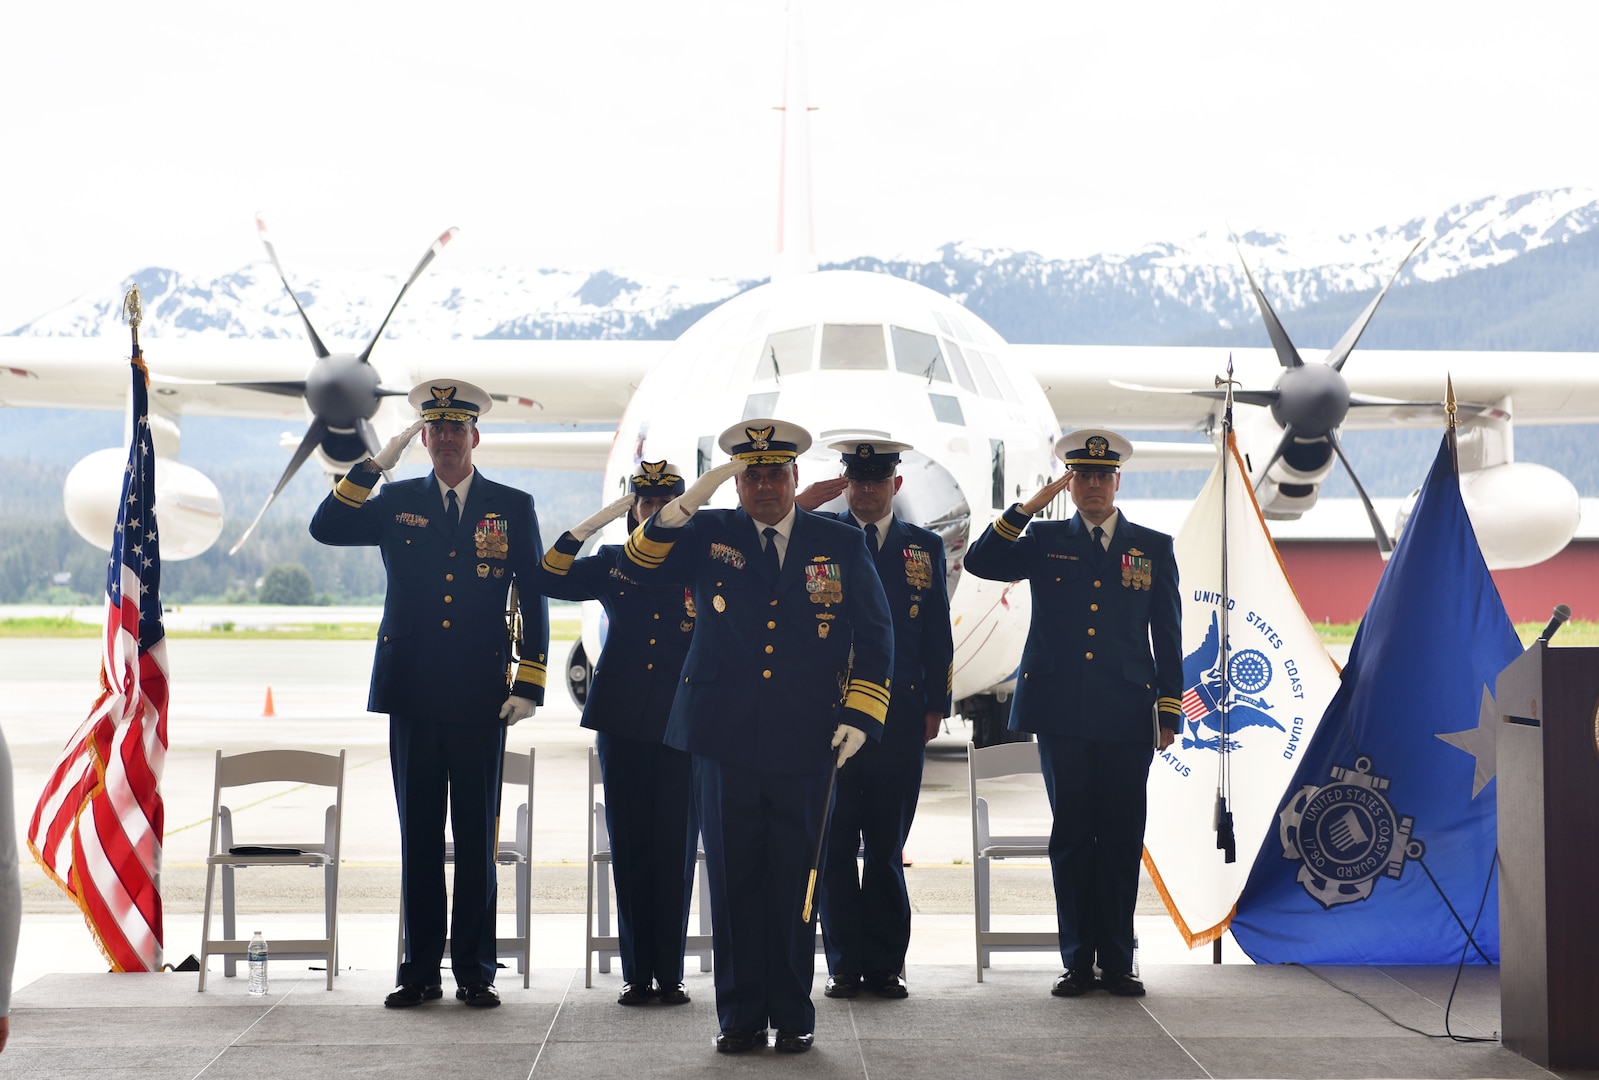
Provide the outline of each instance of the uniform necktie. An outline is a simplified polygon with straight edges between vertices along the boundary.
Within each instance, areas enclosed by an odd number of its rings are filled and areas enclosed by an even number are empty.
[[[1103,551],[1105,547],[1104,539],[1105,535],[1103,528],[1097,525],[1092,528],[1092,537],[1095,544]]]
[[[776,546],[777,529],[769,526],[764,529],[762,534],[765,540],[764,560],[770,577],[775,580],[780,571],[780,564],[778,550]]]
[[[865,533],[870,552],[875,557],[879,550],[879,534],[877,525],[874,523],[870,523],[865,526]]]
[[[458,526],[460,519],[460,508],[456,490],[450,489],[447,493],[447,521],[452,531]]]

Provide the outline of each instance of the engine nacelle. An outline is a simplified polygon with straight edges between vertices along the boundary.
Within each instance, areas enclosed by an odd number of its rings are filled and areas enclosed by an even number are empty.
[[[1247,427],[1248,445],[1251,449],[1248,460],[1251,481],[1258,483],[1256,493],[1263,515],[1270,520],[1295,520],[1316,505],[1320,485],[1332,471],[1336,458],[1332,447],[1325,437],[1293,441],[1266,473],[1262,483],[1260,471],[1282,437],[1282,430],[1266,411],[1253,411],[1241,419],[1240,426]]]
[[[218,538],[223,528],[223,503],[217,487],[203,473],[173,460],[157,457],[155,477],[160,553],[164,560],[181,560],[194,557],[206,551]],[[79,535],[100,549],[109,551],[117,520],[127,462],[127,449],[112,448],[89,453],[70,470],[62,491],[67,518]]]
[[[1461,474],[1461,495],[1489,570],[1521,568],[1547,560],[1563,549],[1575,534],[1581,518],[1578,491],[1564,475],[1548,467],[1532,463],[1514,462]],[[1404,529],[1420,491],[1409,495],[1395,517],[1395,536]]]

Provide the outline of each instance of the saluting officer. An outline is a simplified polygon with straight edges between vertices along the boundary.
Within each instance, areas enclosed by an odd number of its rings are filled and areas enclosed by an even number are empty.
[[[882,731],[890,701],[892,626],[882,588],[860,530],[795,506],[796,458],[810,446],[811,436],[796,424],[760,418],[725,430],[718,443],[735,461],[710,471],[631,535],[625,552],[640,572],[691,586],[699,618],[669,720],[666,742],[693,755],[694,790],[704,842],[711,901],[720,1053],[741,1053],[766,1044],[767,1025],[775,1027],[778,1052],[803,1053],[813,1044],[814,930],[800,916],[825,807],[829,772]],[[727,476],[736,474],[740,509],[695,511]]]
[[[683,585],[644,582],[618,545],[606,545],[588,557],[576,558],[584,540],[624,513],[636,527],[686,489],[679,468],[662,461],[641,463],[630,481],[630,493],[563,534],[545,554],[532,586],[549,596],[567,600],[600,600],[608,617],[608,627],[580,724],[597,732],[595,742],[602,773],[616,893],[623,983],[618,1004],[642,1005],[653,999],[670,1006],[689,1002],[682,979],[696,851],[690,756],[663,743],[667,720],[695,624],[695,606]]]
[[[908,994],[901,972],[911,933],[911,911],[901,855],[915,814],[923,771],[924,749],[950,711],[953,653],[944,546],[939,535],[900,519],[893,511],[894,497],[904,480],[896,471],[909,444],[881,439],[839,441],[828,445],[841,453],[848,509],[838,519],[863,531],[888,601],[894,627],[893,693],[881,741],[865,746],[840,769],[821,886],[821,924],[830,973],[824,992],[828,997],[854,998],[862,986],[881,997],[902,998]],[[856,851],[864,847],[864,863],[857,875]]]
[[[400,820],[403,900],[407,955],[384,1005],[399,1009],[439,999],[446,920],[444,825],[448,806],[455,846],[454,909],[449,935],[457,999],[478,1007],[496,1006],[496,827],[506,726],[530,716],[543,700],[548,633],[547,602],[524,587],[522,658],[512,673],[505,613],[508,589],[536,569],[541,552],[534,502],[528,493],[491,481],[474,470],[471,452],[480,439],[476,421],[493,403],[485,390],[458,380],[435,380],[418,385],[408,399],[422,417],[371,459],[354,467],[319,506],[309,528],[315,540],[335,546],[379,546],[387,573],[387,591],[371,678],[368,709],[390,715],[390,756]],[[389,483],[373,494],[380,473],[394,467],[419,429],[434,467],[429,477]]]
[[[1147,808],[1146,783],[1154,749],[1169,746],[1179,725],[1182,686],[1181,605],[1171,536],[1133,524],[1114,507],[1120,467],[1131,455],[1132,445],[1114,432],[1087,428],[1061,437],[1055,449],[1066,465],[1065,475],[1004,512],[966,552],[965,570],[991,580],[1030,580],[1033,610],[1010,717],[1010,728],[1037,733],[1042,768],[1054,820],[1049,847],[1064,968],[1051,993],[1074,998],[1098,985],[1119,996],[1142,996],[1145,987],[1132,973],[1133,922]],[[1028,522],[1065,488],[1079,511],[1068,521]]]

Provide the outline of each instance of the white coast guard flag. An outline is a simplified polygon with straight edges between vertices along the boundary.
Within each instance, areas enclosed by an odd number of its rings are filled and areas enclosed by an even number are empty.
[[[1339,682],[1339,671],[1301,609],[1265,525],[1231,434],[1227,447],[1174,541],[1183,598],[1184,693],[1182,727],[1170,748],[1157,752],[1150,773],[1144,862],[1177,926],[1192,949],[1223,934],[1264,838],[1278,827],[1275,810]],[[1237,860],[1229,864],[1216,846],[1214,814],[1220,771],[1229,768]],[[1227,526],[1228,604],[1226,619],[1227,648],[1223,651],[1221,605],[1223,513]],[[1224,662],[1230,694],[1226,735],[1222,734],[1221,698]],[[1227,467],[1225,509],[1223,503],[1222,465]]]

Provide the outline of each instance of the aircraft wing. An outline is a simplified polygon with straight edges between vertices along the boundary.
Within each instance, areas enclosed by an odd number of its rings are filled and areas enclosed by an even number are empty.
[[[1232,357],[1235,378],[1244,389],[1269,389],[1282,371],[1272,350],[1210,347],[1009,345],[1009,353],[1035,375],[1064,429],[1093,425],[1132,429],[1203,431],[1220,420],[1220,402],[1186,393],[1191,389],[1212,390]],[[1342,370],[1353,393],[1408,402],[1443,400],[1446,376],[1453,378],[1457,401],[1502,407],[1517,424],[1599,423],[1599,355],[1588,353],[1541,353],[1371,350],[1356,351]],[[1346,430],[1386,428],[1399,424],[1437,425],[1439,415],[1411,404],[1352,409],[1342,426]]]
[[[479,385],[501,398],[483,422],[494,423],[617,423],[639,381],[671,344],[663,341],[529,341],[471,340],[428,342],[400,339],[381,342],[372,359],[386,386],[403,391],[431,377],[459,378]],[[312,363],[311,349],[302,339],[258,340],[197,338],[148,339],[142,343],[151,378],[152,405],[167,413],[250,418],[303,418],[306,410],[298,397],[264,393],[228,383],[303,381]],[[126,406],[128,341],[121,338],[0,338],[0,406],[121,410]]]

